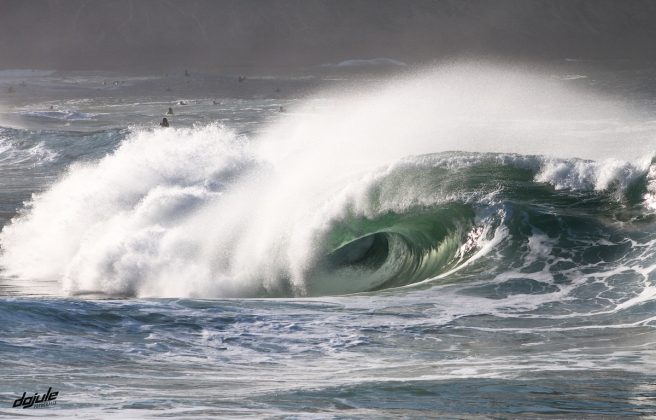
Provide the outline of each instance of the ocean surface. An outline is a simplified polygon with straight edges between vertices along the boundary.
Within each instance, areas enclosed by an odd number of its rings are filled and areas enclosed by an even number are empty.
[[[569,62],[556,69],[464,62],[388,75],[249,76],[175,73],[152,76],[84,72],[0,71],[0,357],[0,417],[170,418],[290,417],[295,418],[540,418],[544,417],[613,418],[656,415],[656,103],[655,66],[642,64],[628,68]],[[49,392],[58,392],[55,405],[14,409],[14,400]],[[165,116],[172,127],[158,127]]]

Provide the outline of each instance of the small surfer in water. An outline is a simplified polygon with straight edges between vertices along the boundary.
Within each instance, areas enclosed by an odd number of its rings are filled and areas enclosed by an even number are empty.
[[[169,107],[167,113],[167,115],[172,115],[174,114],[172,108],[173,107]]]
[[[169,123],[167,118],[163,118],[162,122],[160,124],[161,127],[169,127]]]

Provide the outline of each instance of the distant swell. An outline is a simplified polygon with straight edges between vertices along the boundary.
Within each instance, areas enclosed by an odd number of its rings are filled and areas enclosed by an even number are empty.
[[[93,114],[80,112],[76,111],[58,110],[52,110],[50,111],[29,111],[22,114],[23,116],[38,119],[54,120],[75,121],[79,121],[90,120],[94,119],[95,115]]]

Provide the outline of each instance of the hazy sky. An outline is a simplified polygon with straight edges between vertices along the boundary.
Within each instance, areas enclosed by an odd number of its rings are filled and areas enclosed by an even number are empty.
[[[0,68],[58,68],[81,69],[126,68],[225,68],[233,66],[274,67],[309,66],[355,58],[389,57],[408,62],[424,61],[451,55],[499,55],[526,58],[656,58],[656,1],[640,0],[409,0],[325,0],[113,0],[103,1],[81,0],[0,0]]]

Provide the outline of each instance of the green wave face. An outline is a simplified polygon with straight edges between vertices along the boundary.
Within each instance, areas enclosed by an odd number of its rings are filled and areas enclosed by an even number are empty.
[[[437,208],[412,211],[402,214],[388,213],[374,219],[358,218],[343,222],[334,228],[329,234],[327,240],[329,250],[315,268],[308,282],[308,294],[315,295],[341,294],[375,290],[406,285],[430,278],[455,266],[463,257],[459,251],[473,225],[474,211],[470,206],[458,203],[453,203]]]
[[[598,190],[581,183],[578,188],[556,188],[548,182],[541,182],[537,179],[540,172],[550,161],[539,157],[510,155],[446,153],[415,158],[409,165],[402,164],[387,173],[365,193],[367,213],[375,216],[362,216],[346,206],[346,216],[334,221],[318,241],[323,251],[306,274],[304,295],[316,296],[356,293],[410,285],[430,279],[451,282],[474,276],[477,270],[497,271],[514,270],[527,264],[526,271],[547,263],[551,257],[542,255],[546,262],[535,263],[531,247],[537,238],[549,238],[554,249],[587,263],[587,252],[579,243],[594,244],[616,234],[613,226],[618,223],[650,222],[653,218],[645,209],[643,199],[649,192],[644,172],[635,169],[635,175],[610,182],[605,190]],[[578,182],[595,168],[591,162],[573,160],[555,163],[570,171],[586,169],[571,175],[561,169],[555,176],[563,176],[562,182]],[[476,263],[477,268],[460,269],[480,248],[481,244],[492,239],[500,226],[504,229],[499,242],[494,244],[494,251]]]
[[[400,163],[367,191],[366,200],[375,217],[368,217],[351,215],[335,223],[321,241],[324,251],[323,256],[306,276],[304,294],[316,296],[364,292],[408,285],[439,276],[453,269],[468,258],[473,250],[466,242],[474,234],[476,213],[481,210],[480,197],[498,189],[500,185],[513,190],[516,183],[531,182],[533,173],[525,168],[499,164],[497,157],[478,154],[443,153],[416,157],[409,161]]]

